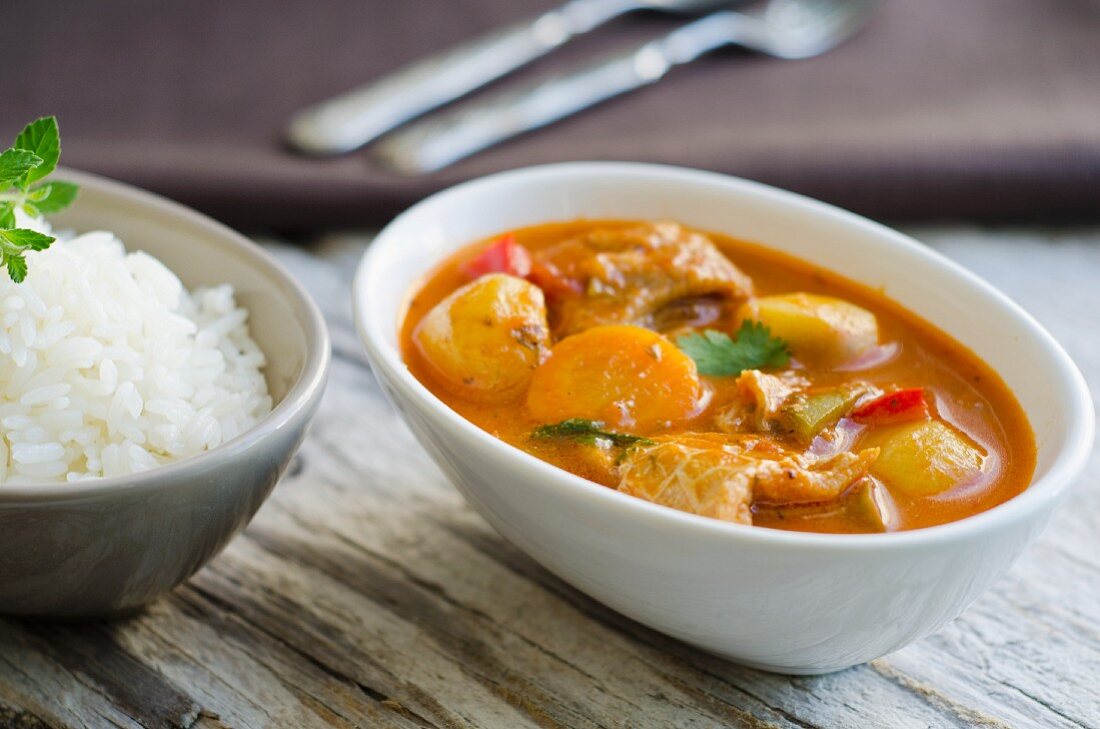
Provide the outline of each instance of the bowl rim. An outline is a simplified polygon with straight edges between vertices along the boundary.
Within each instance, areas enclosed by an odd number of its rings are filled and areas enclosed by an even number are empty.
[[[274,256],[238,232],[202,213],[162,196],[125,183],[94,174],[62,167],[57,170],[57,177],[139,205],[148,210],[185,223],[198,234],[218,238],[241,254],[265,277],[273,280],[292,297],[291,307],[304,313],[303,326],[307,350],[302,369],[282,399],[256,424],[236,437],[212,449],[138,473],[57,484],[11,485],[0,484],[0,505],[54,502],[98,496],[115,492],[157,488],[190,470],[202,469],[224,459],[237,458],[273,432],[285,427],[302,410],[309,407],[322,393],[331,358],[330,336],[319,307],[305,289]]]
[[[400,395],[420,402],[447,428],[483,446],[496,458],[515,459],[552,488],[565,490],[595,508],[620,509],[656,529],[686,528],[718,538],[796,549],[809,546],[825,550],[902,549],[931,544],[944,545],[968,539],[1028,520],[1058,500],[1083,469],[1092,451],[1095,421],[1094,408],[1084,377],[1058,342],[1032,316],[996,288],[961,265],[900,232],[847,210],[789,191],[731,175],[669,165],[629,162],[598,161],[553,163],[510,170],[481,177],[444,189],[420,201],[392,220],[377,235],[360,261],[353,285],[353,307],[357,330],[372,364],[400,390]],[[1023,492],[986,511],[953,522],[905,531],[867,534],[841,534],[793,531],[732,523],[679,511],[627,495],[589,481],[543,461],[495,437],[463,418],[416,380],[384,333],[383,326],[400,327],[400,322],[384,324],[368,313],[372,309],[368,292],[382,260],[400,243],[394,232],[447,197],[480,193],[531,178],[620,176],[644,176],[657,182],[702,184],[781,205],[796,214],[826,217],[863,229],[891,247],[899,247],[953,273],[1013,317],[1015,325],[1040,345],[1056,364],[1056,373],[1065,402],[1066,435],[1045,475],[1033,481]],[[403,256],[417,254],[406,244]]]

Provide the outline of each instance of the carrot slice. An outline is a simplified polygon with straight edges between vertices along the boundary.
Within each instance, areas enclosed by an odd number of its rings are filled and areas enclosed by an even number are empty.
[[[550,357],[535,370],[527,395],[527,409],[533,419],[545,423],[555,423],[574,418],[601,421],[608,430],[636,430],[640,436],[681,424],[698,411],[703,393],[694,362],[660,334],[640,327],[627,325],[604,325],[590,328],[562,340],[552,347]]]

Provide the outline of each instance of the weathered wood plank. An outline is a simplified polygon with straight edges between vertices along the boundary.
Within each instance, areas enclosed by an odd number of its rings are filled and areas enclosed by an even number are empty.
[[[231,726],[309,725],[315,723],[341,727],[354,726],[367,716],[375,726],[417,727],[381,704],[380,698],[366,692],[345,677],[326,671],[312,659],[243,621],[220,604],[205,598],[200,590],[187,586],[127,628],[126,651],[142,657],[179,685],[186,685],[208,710]]]
[[[1,621],[0,626],[0,704],[6,706],[5,712],[15,721],[24,722],[37,721],[48,726],[83,727],[111,726],[128,728],[142,726],[120,708],[114,705],[111,696],[81,672],[74,672],[59,664],[49,650],[37,644],[32,635],[14,621]]]
[[[352,326],[347,291],[364,238],[332,235],[310,250],[272,245],[321,303],[332,329],[335,357],[330,386],[315,427],[292,469],[243,536],[190,582],[137,616],[114,623],[59,625],[0,620],[0,727],[265,727],[270,726],[371,727],[875,727],[1100,727],[1100,558],[1094,536],[1100,513],[1094,494],[1098,478],[1090,474],[1051,528],[1012,572],[956,622],[923,641],[874,663],[820,678],[790,678],[753,671],[702,653],[627,620],[567,586],[503,540],[466,506],[414,441],[373,382]],[[993,281],[1039,317],[1069,348],[1094,386],[1100,386],[1100,339],[1096,335],[1100,287],[1100,229],[1065,233],[924,228],[917,234]]]

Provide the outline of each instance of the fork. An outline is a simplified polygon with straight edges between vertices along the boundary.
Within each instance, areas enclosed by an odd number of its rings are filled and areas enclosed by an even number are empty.
[[[288,125],[287,141],[300,151],[321,156],[346,153],[366,144],[403,123],[463,96],[557,48],[572,38],[591,31],[621,15],[640,10],[701,15],[743,0],[569,0],[562,5],[531,20],[519,22],[438,54],[417,61],[382,78],[296,113]]]
[[[837,47],[864,26],[875,0],[770,0],[745,12],[718,11],[647,43],[559,77],[547,79],[527,87],[490,96],[410,126],[381,140],[372,152],[379,165],[408,175],[434,172],[507,139],[544,126],[619,95],[657,82],[674,66],[686,64],[711,51],[732,44],[778,58],[792,60],[812,57]]]

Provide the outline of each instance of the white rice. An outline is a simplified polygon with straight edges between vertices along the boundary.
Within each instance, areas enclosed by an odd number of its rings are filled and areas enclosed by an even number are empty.
[[[4,271],[0,277],[0,483],[54,483],[129,474],[194,455],[228,441],[255,424],[273,407],[262,372],[265,356],[249,335],[246,310],[237,306],[231,285],[187,291],[177,277],[158,260],[142,252],[127,253],[121,241],[110,232],[92,232],[65,239],[61,235],[48,251],[27,253],[28,273],[25,282],[15,285]],[[20,217],[18,224],[50,233],[47,222]]]

